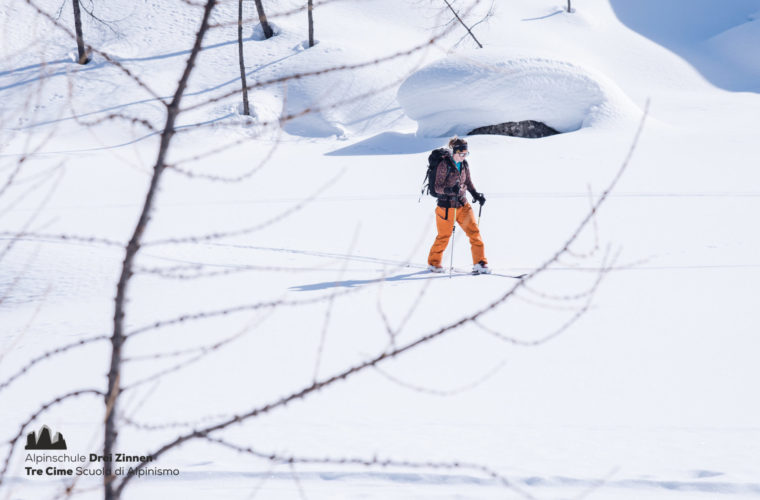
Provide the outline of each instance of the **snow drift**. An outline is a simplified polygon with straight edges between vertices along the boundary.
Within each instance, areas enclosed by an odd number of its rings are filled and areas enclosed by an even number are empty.
[[[757,56],[757,48],[760,44],[760,10],[748,16],[747,21],[724,31],[708,39],[706,44],[712,55],[719,60],[734,65],[738,73],[746,75],[743,80],[747,82],[747,88],[760,88],[758,81],[760,77],[760,60]]]
[[[413,74],[401,85],[397,98],[408,116],[418,122],[418,135],[431,136],[463,135],[478,127],[512,121],[534,120],[542,122],[561,132],[569,132],[590,124],[599,118],[629,113],[636,108],[618,87],[604,77],[567,62],[535,57],[510,57],[492,50],[480,50],[476,53],[451,56],[432,63]]]

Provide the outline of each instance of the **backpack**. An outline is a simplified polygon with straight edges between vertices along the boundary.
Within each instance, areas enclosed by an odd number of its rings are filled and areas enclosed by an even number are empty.
[[[440,148],[432,151],[429,156],[427,170],[421,191],[421,195],[426,193],[437,199],[439,195],[435,193],[433,186],[434,186],[437,167],[444,158],[451,158],[451,154],[448,148]],[[447,161],[447,167],[450,167],[450,162]]]

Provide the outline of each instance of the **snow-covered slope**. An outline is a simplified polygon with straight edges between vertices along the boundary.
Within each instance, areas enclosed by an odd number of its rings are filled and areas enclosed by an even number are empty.
[[[429,462],[482,464],[536,498],[592,498],[633,499],[756,498],[760,496],[757,380],[758,213],[757,125],[760,97],[749,85],[758,58],[743,45],[754,37],[756,1],[674,3],[573,0],[574,14],[563,11],[564,2],[494,2],[493,15],[480,24],[491,3],[455,2],[485,47],[479,50],[438,2],[395,0],[315,3],[316,47],[306,48],[306,14],[299,0],[265,1],[279,34],[263,41],[253,19],[245,23],[245,54],[254,118],[241,116],[235,2],[220,2],[187,91],[168,161],[175,167],[164,175],[131,286],[126,319],[129,331],[188,314],[227,311],[198,321],[185,321],[135,335],[125,343],[124,394],[119,450],[132,454],[150,453],[183,432],[271,403],[395,346],[414,341],[483,308],[563,246],[625,159],[647,99],[650,113],[626,172],[573,251],[505,305],[396,359],[214,436],[264,452],[311,457],[389,458],[427,463],[427,467],[273,463],[197,439],[160,458],[158,465],[180,469],[180,476],[136,480],[125,498],[258,498],[521,498],[481,468],[435,467]],[[133,229],[150,180],[165,111],[188,54],[202,9],[182,0],[123,2],[94,2],[101,24],[85,15],[85,38],[145,84],[145,88],[100,54],[84,68],[72,63],[73,41],[23,1],[0,5],[0,232],[0,383],[52,347],[110,333],[123,248]],[[418,199],[428,151],[469,127],[518,119],[541,119],[567,133],[539,140],[486,136],[469,137],[473,181],[488,196],[479,220],[493,276],[426,274],[426,256],[435,234],[432,198]],[[40,405],[74,389],[104,389],[110,343],[98,340],[34,366],[0,392],[1,442],[46,425],[65,436],[71,453],[94,453],[102,440],[103,397],[95,394],[69,400],[18,430]],[[16,448],[0,497],[43,499],[61,488],[59,479],[26,477],[24,451]],[[465,272],[472,263],[467,241],[459,231],[443,259]],[[732,57],[720,74],[730,85],[715,87],[697,58]],[[102,498],[97,477],[80,479],[76,498]],[[20,233],[93,237],[89,240],[11,236]],[[45,0],[38,6],[56,19],[61,3]],[[525,346],[560,329],[563,333],[537,346]],[[59,14],[63,26],[72,26],[68,4]],[[614,264],[596,289],[599,266]],[[283,307],[251,306],[285,300]],[[168,370],[159,383],[149,377]]]
[[[760,9],[760,0],[734,0],[723,6],[709,0],[676,0],[665,2],[646,0],[631,2],[624,0],[611,0],[610,3],[619,19],[628,27],[673,52],[690,63],[712,84],[733,91],[760,91],[760,72],[757,66],[756,50],[758,37],[755,20]]]

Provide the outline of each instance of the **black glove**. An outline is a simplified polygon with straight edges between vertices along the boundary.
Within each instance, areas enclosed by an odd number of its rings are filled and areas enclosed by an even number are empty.
[[[481,204],[481,206],[485,203],[486,199],[483,193],[474,192],[472,195],[474,199],[474,201],[476,201]]]

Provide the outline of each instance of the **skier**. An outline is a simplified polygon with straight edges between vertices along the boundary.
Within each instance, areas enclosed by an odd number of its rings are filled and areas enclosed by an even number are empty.
[[[445,272],[441,265],[442,257],[453,231],[455,219],[470,239],[473,262],[473,274],[490,274],[491,270],[488,266],[484,251],[484,246],[472,208],[466,197],[465,190],[468,190],[476,201],[483,205],[487,198],[481,193],[477,192],[472,182],[468,163],[465,158],[469,154],[467,141],[455,136],[448,143],[449,150],[444,153],[443,158],[436,168],[434,184],[431,188],[438,200],[435,212],[436,216],[437,236],[430,250],[428,261],[430,271],[438,273]]]

